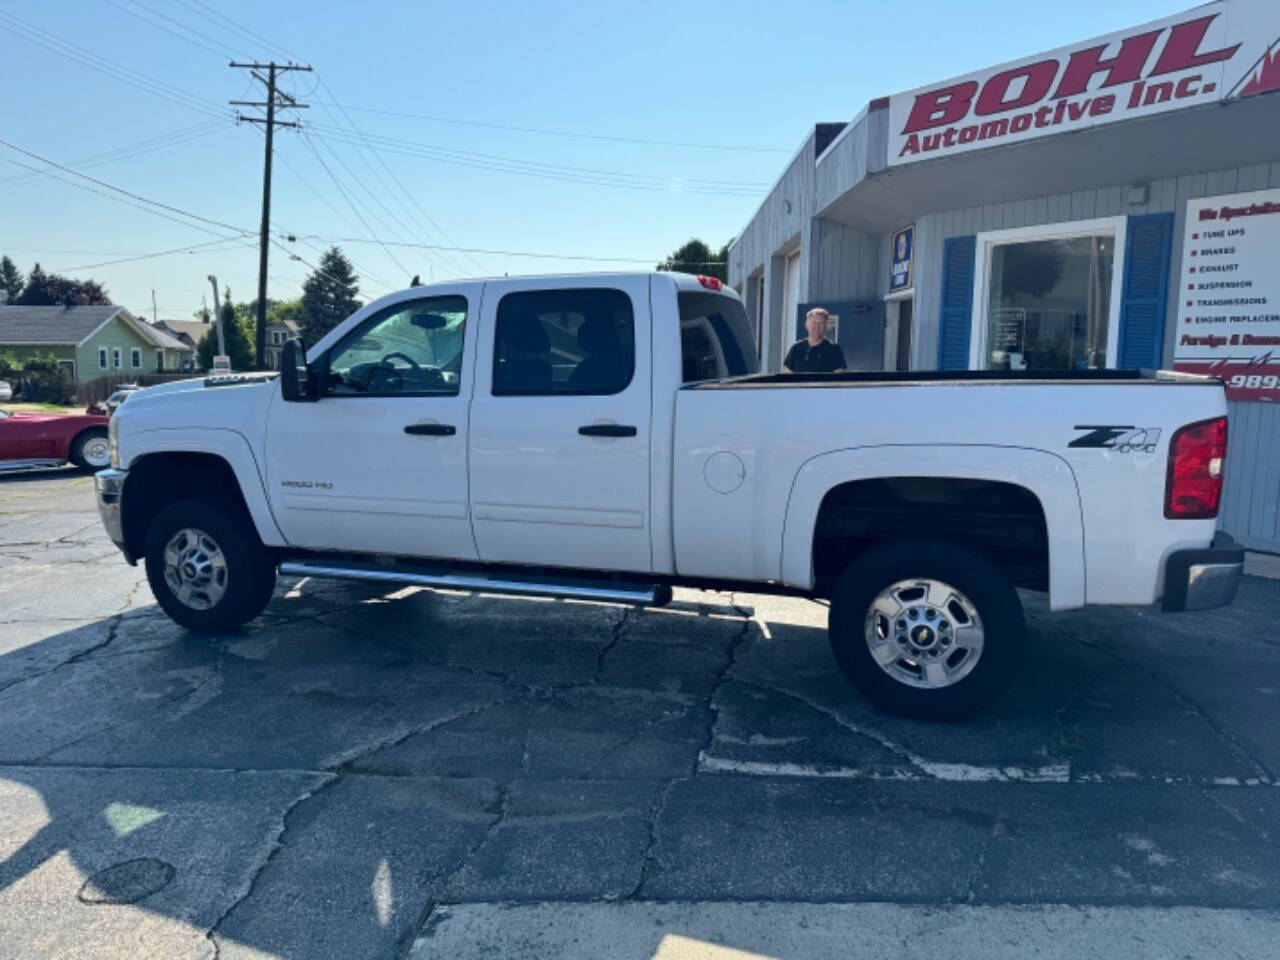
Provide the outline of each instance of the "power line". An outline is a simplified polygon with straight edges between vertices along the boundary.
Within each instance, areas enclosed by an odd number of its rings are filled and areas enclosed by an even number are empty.
[[[215,117],[226,117],[225,112],[214,103],[165,83],[119,66],[7,12],[0,10],[0,28],[56,54],[109,77],[176,104]]]
[[[786,148],[774,148],[755,145],[737,145],[680,141],[595,134],[578,131],[558,130],[452,118],[351,105],[345,105],[347,110],[448,124],[492,129],[532,134],[632,144],[743,152],[782,153],[791,152]],[[333,106],[344,106],[334,101]]]
[[[131,255],[115,259],[89,264],[59,268],[53,271],[67,273],[162,257],[174,254],[192,252],[221,244],[229,243],[241,246],[252,246],[241,239],[230,238],[225,240],[217,239],[202,243],[145,254]]]
[[[765,185],[742,181],[717,181],[698,178],[665,178],[648,175],[544,163],[458,150],[372,134],[371,139],[383,150],[462,166],[554,180],[644,190],[683,192],[710,195],[757,197]],[[313,132],[319,127],[318,138],[350,143],[350,137],[344,130],[313,122],[309,127]]]
[[[384,202],[364,179],[356,175],[338,153],[329,144],[323,143],[330,154],[350,176],[353,182],[361,187],[365,194],[396,226],[390,226],[388,222],[370,208],[369,212],[385,227],[391,232],[402,238],[413,238],[414,231],[405,225],[393,209]],[[395,200],[381,175],[357,147],[356,153],[370,170],[381,186],[391,197],[394,206]],[[456,264],[447,267],[433,261],[438,266],[451,272],[457,271]]]
[[[233,48],[219,43],[220,49],[190,37],[154,20],[149,17],[114,0],[103,0],[109,5],[187,43],[205,50],[221,58],[235,57],[237,53]],[[214,44],[219,42],[183,24],[179,21],[136,0],[130,0],[134,5],[181,28],[197,36],[203,36]]]
[[[449,247],[444,249],[458,250],[495,256],[513,256],[546,259],[573,260],[627,263],[647,263],[652,264],[662,262],[666,257],[631,257],[566,254],[481,248],[469,248]],[[434,246],[414,243],[405,243],[392,240],[371,239],[355,237],[333,237],[318,235],[308,235],[308,239],[317,239],[327,243],[374,243],[400,247],[440,249]],[[680,260],[684,264],[704,266],[723,264],[723,261],[698,261]]]
[[[71,162],[67,165],[79,169],[88,169],[183,144],[212,134],[226,127],[226,122],[219,120],[208,120],[128,145],[95,154]],[[0,189],[22,185],[38,179],[34,174],[20,174],[0,180]]]
[[[205,217],[159,201],[148,198],[73,169],[18,146],[4,139],[0,139],[0,145],[37,160],[50,166],[93,183],[142,203],[175,213],[205,223],[243,234],[250,232],[224,222]]]
[[[257,34],[200,0],[176,0],[180,5],[208,21],[218,26],[225,31],[237,33],[253,42],[259,43],[292,61],[299,59],[289,52],[263,37]]]
[[[315,147],[310,138],[304,133],[302,139],[314,156],[324,169],[326,173],[347,202],[371,238],[377,235],[363,215],[348,192],[344,189],[341,183]],[[385,243],[374,239],[377,243],[402,272],[408,274],[409,272],[395,257]]]
[[[349,115],[345,108],[338,104],[338,108],[342,113],[350,127],[360,135],[370,153],[375,156],[400,189],[401,193],[410,201],[447,244],[456,245],[435,219],[428,213],[387,164],[381,153],[373,150],[367,138],[359,129]],[[469,254],[465,256],[484,274],[490,270]],[[332,98],[333,92],[321,75],[316,75],[326,91]],[[326,105],[326,113],[330,113]]]

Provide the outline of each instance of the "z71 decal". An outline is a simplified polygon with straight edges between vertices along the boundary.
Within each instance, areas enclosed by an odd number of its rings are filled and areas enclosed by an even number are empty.
[[[1131,425],[1076,425],[1073,429],[1089,431],[1067,444],[1072,448],[1093,448],[1110,450],[1120,453],[1155,453],[1161,433],[1161,428],[1137,428]]]

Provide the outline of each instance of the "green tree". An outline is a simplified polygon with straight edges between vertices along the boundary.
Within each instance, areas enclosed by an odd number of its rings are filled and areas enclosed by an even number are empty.
[[[251,325],[246,322],[233,302],[229,288],[221,308],[226,350],[233,371],[248,371],[254,369],[255,350]],[[206,370],[211,370],[218,346],[217,325],[212,323],[197,345],[197,356],[200,367]]]
[[[25,279],[12,260],[6,255],[0,258],[0,290],[7,292],[9,302],[15,301],[22,291],[25,284]]]
[[[109,295],[99,282],[92,280],[78,281],[55,274],[46,274],[37,262],[33,267],[20,294],[12,301],[18,305],[107,305],[111,303]]]
[[[727,243],[718,251],[713,251],[700,239],[692,238],[656,267],[660,271],[670,271],[711,276],[727,282],[728,278],[727,265],[729,245]]]
[[[316,270],[304,280],[300,309],[300,321],[303,335],[308,343],[314,343],[361,307],[361,303],[358,299],[358,282],[352,265],[336,245],[324,253]]]

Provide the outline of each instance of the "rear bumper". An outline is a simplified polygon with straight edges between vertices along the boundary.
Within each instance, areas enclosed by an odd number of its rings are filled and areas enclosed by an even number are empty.
[[[133,565],[136,561],[127,548],[123,528],[123,521],[121,508],[125,481],[127,477],[127,470],[107,469],[94,474],[96,496],[100,517],[108,536],[122,552],[129,563]]]
[[[1166,613],[1212,609],[1230,604],[1236,593],[1244,569],[1244,549],[1227,534],[1218,531],[1209,548],[1176,551],[1168,557],[1165,567],[1165,578],[1162,608]]]

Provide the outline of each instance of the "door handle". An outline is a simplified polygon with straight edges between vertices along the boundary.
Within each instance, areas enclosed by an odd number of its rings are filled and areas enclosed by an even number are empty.
[[[433,423],[416,423],[404,426],[404,433],[414,435],[441,436],[452,436],[456,434],[456,427],[452,425]]]
[[[614,424],[591,424],[578,427],[579,434],[586,436],[613,437],[633,437],[637,435],[637,428],[633,426]]]

